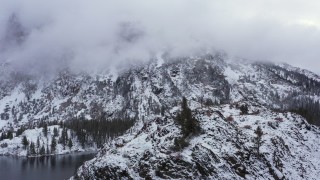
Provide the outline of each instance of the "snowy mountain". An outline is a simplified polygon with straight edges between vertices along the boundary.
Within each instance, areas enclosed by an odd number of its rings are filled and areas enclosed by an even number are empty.
[[[195,110],[195,116],[200,122],[203,132],[199,135],[191,138],[188,146],[182,150],[177,152],[172,150],[175,138],[180,137],[180,131],[173,119],[167,118],[155,117],[141,126],[135,127],[133,132],[121,137],[107,145],[94,159],[85,163],[78,171],[74,179],[118,179],[122,178],[133,179],[201,179],[205,178],[216,179],[318,179],[320,165],[319,160],[319,128],[308,125],[303,118],[291,113],[275,113],[262,108],[258,115],[239,115],[240,111],[227,105],[213,108],[209,107]],[[264,142],[261,147],[260,152],[261,156],[256,156],[254,138],[256,136],[254,132],[259,125],[264,133],[262,137]],[[230,115],[234,118],[231,122],[222,118]],[[221,112],[223,116],[220,116],[217,112]]]
[[[43,127],[38,124],[49,123],[49,139],[52,140],[52,127],[63,128],[57,123],[66,122],[80,117],[84,120],[109,119],[111,121],[117,119],[134,119],[134,125],[123,135],[114,139],[106,139],[106,143],[97,156],[80,167],[74,179],[119,179],[119,177],[130,179],[181,179],[202,178],[225,179],[315,179],[320,174],[319,149],[320,130],[316,125],[320,125],[319,115],[320,77],[314,73],[284,64],[274,64],[230,59],[222,53],[176,59],[159,56],[145,65],[132,67],[117,73],[107,71],[102,73],[74,73],[66,69],[52,77],[46,78],[14,72],[8,64],[1,64],[0,101],[1,116],[0,127],[2,133],[11,132],[13,137],[0,140],[1,154],[10,154],[27,155],[20,142],[24,135],[34,142],[37,136],[46,139],[42,133]],[[200,133],[185,137],[189,144],[180,150],[173,149],[176,140],[182,136],[181,126],[176,121],[176,117],[182,109],[181,105],[182,97],[186,97],[193,116],[199,123]],[[262,129],[260,153],[256,152],[257,127]],[[80,150],[80,135],[76,134],[72,139],[74,146],[70,151]],[[58,142],[58,154],[69,151],[61,146]],[[75,130],[67,127],[69,138]],[[17,133],[21,126],[28,130]],[[83,151],[90,146],[82,146]]]

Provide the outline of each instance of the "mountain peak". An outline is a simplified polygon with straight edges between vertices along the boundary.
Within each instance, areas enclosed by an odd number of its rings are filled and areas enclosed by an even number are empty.
[[[24,148],[15,148],[20,144],[22,135],[17,135],[18,129],[45,122],[53,124],[49,128],[53,129],[61,123],[72,123],[74,119],[81,119],[85,121],[106,120],[134,120],[134,125],[123,135],[114,139],[104,139],[105,145],[96,157],[79,168],[74,179],[107,179],[121,177],[132,179],[142,178],[187,179],[192,177],[221,179],[240,178],[254,179],[261,178],[279,179],[290,178],[297,179],[318,177],[320,164],[313,159],[318,156],[320,129],[315,125],[319,125],[319,110],[320,82],[315,74],[289,66],[266,63],[251,62],[246,60],[232,61],[224,54],[219,53],[213,55],[207,54],[195,57],[184,57],[170,60],[165,56],[158,55],[153,61],[118,72],[108,71],[101,73],[75,73],[69,70],[62,71],[49,80],[18,75],[1,81],[0,102],[1,115],[0,126],[3,132],[12,132],[18,136],[11,139],[1,140],[0,144],[7,144],[0,150],[2,154],[26,155]],[[186,97],[193,117],[199,122],[201,133],[184,137],[181,126],[175,119],[181,110],[180,105],[182,97]],[[175,139],[185,137],[186,147],[178,151],[174,150]],[[261,128],[259,154],[256,150],[257,131]],[[35,133],[41,136],[41,129],[27,130],[25,134]],[[78,135],[72,141],[79,145],[81,139]],[[92,141],[95,146],[100,146],[101,142]],[[93,138],[95,134],[88,134],[88,139]],[[84,143],[83,148],[92,147]],[[62,150],[58,153],[65,153],[69,150]]]

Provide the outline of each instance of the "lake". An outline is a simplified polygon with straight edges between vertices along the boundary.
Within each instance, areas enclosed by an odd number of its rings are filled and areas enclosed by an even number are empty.
[[[74,175],[78,167],[88,160],[92,159],[96,155],[93,153],[74,153],[76,154],[59,155],[47,157],[28,158],[24,157],[0,156],[0,179],[7,180],[60,180],[67,179]]]

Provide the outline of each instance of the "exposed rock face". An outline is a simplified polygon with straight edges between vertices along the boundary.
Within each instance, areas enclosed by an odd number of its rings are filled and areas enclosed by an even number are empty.
[[[203,178],[216,179],[240,179],[244,178],[251,179],[318,179],[320,163],[316,160],[320,157],[318,150],[320,133],[319,128],[312,126],[310,130],[305,129],[308,125],[302,117],[289,113],[274,113],[262,108],[258,115],[239,115],[240,111],[229,107],[229,105],[219,106],[220,107],[198,109],[194,111],[196,116],[200,121],[203,132],[199,135],[191,138],[189,146],[178,152],[173,151],[174,141],[180,134],[180,130],[172,119],[157,117],[147,122],[141,127],[135,126],[133,132],[119,138],[124,144],[117,146],[116,141],[109,144],[92,160],[85,163],[78,171],[74,179],[120,179],[125,177],[129,179],[199,179]],[[255,135],[254,131],[259,125],[264,132],[260,155],[256,151],[254,141]],[[213,111],[219,111],[226,116],[232,113],[234,120],[230,122],[226,121]],[[278,117],[282,117],[283,121],[274,120]],[[209,116],[206,112],[213,112]]]
[[[201,98],[211,104],[215,103],[219,104],[228,100],[230,92],[230,87],[223,75],[223,70],[220,66],[212,66],[218,62],[212,58],[209,60],[202,60],[194,61],[190,59],[174,62],[157,68],[156,63],[151,63],[145,67],[139,67],[131,69],[119,74],[113,74],[109,73],[89,75],[87,74],[75,74],[67,70],[61,72],[55,77],[48,80],[9,71],[7,65],[3,64],[2,73],[5,77],[0,82],[1,87],[0,92],[0,109],[10,109],[2,112],[7,114],[8,124],[12,123],[21,125],[31,121],[42,119],[52,120],[57,119],[67,119],[71,117],[83,115],[90,119],[98,116],[105,115],[111,118],[135,117],[140,119],[148,115],[159,114],[163,111],[166,111],[177,105],[180,101],[182,96],[186,96],[198,99]]]
[[[124,135],[107,144],[94,159],[85,163],[77,172],[74,179],[192,179],[196,178],[225,179],[318,179],[320,166],[319,162],[320,132],[318,127],[309,124],[306,119],[294,113],[286,111],[303,105],[302,101],[307,98],[315,102],[320,98],[320,79],[318,75],[285,65],[254,63],[243,61],[229,61],[221,54],[169,61],[163,64],[154,61],[142,67],[135,67],[121,73],[76,74],[66,70],[49,80],[23,75],[9,71],[7,65],[3,65],[1,74],[6,75],[0,83],[0,108],[4,110],[1,116],[0,128],[6,131],[30,122],[36,122],[41,119],[47,120],[64,119],[82,115],[89,119],[100,117],[119,118],[131,117],[137,120],[136,124]],[[180,103],[183,96],[187,98],[194,116],[199,120],[202,131],[198,136],[188,137],[189,145],[181,151],[173,151],[174,140],[182,135],[179,125],[173,120],[180,109]],[[259,153],[254,142],[256,136],[254,132],[259,125],[264,133]],[[312,107],[312,112],[317,112],[316,102]],[[240,107],[249,107],[245,111]],[[319,122],[313,120],[314,125]]]

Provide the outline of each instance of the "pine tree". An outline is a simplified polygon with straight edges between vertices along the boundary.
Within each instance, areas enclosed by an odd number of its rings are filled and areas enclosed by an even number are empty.
[[[181,107],[181,112],[177,114],[177,115],[175,119],[177,123],[181,126],[182,137],[180,138],[175,139],[174,143],[175,147],[173,147],[177,150],[180,150],[185,147],[189,145],[188,138],[191,138],[189,137],[197,134],[200,133],[201,129],[198,121],[192,116],[192,112],[190,108],[188,107],[187,100],[185,97],[183,97]]]
[[[64,127],[65,131],[65,144],[67,144],[69,139],[68,134],[68,130],[65,128]]]
[[[162,105],[161,107],[161,111],[159,112],[161,112],[161,116],[164,116],[165,114],[165,106]]]
[[[71,150],[71,149],[73,145],[71,138],[70,137],[68,144],[69,149]]]
[[[12,131],[8,131],[7,135],[7,139],[11,139],[9,140],[13,139],[13,135]]]
[[[20,136],[24,131],[24,128],[22,127],[20,127],[16,132],[16,136]]]
[[[60,140],[62,144],[64,149],[65,149],[66,144],[67,146],[68,140],[68,136],[67,129],[65,128],[63,128],[61,138],[61,140]]]
[[[248,110],[248,105],[241,105],[240,108],[241,113],[244,114],[248,114],[249,108]]]
[[[54,154],[56,150],[56,146],[57,144],[55,139],[53,136],[51,143],[51,153]]]
[[[44,124],[44,126],[42,130],[43,133],[45,137],[47,137],[48,131],[48,129],[47,124]]]
[[[44,145],[42,145],[39,151],[40,156],[41,155],[45,155],[45,149]]]
[[[21,142],[25,150],[26,148],[27,150],[28,144],[29,146],[29,141],[28,141],[26,136],[23,136],[23,137]]]
[[[27,156],[26,154],[27,157],[30,156],[30,148],[25,149],[27,150]]]
[[[263,133],[264,134],[260,126],[258,126],[256,130],[253,132],[257,135],[256,136],[254,139],[255,146],[257,153],[258,157],[260,157],[260,149],[261,145],[265,142],[262,140]]]
[[[182,134],[186,137],[190,135],[194,135],[199,133],[200,132],[200,128],[199,123],[192,115],[192,112],[190,108],[188,107],[187,100],[185,97],[183,97],[181,107],[181,113],[178,114],[176,118],[177,122],[181,125],[182,130]]]
[[[37,154],[40,154],[40,151],[39,153],[40,149],[40,141],[39,137],[37,137],[36,148]]]
[[[31,155],[35,155],[36,154],[35,145],[32,141],[30,144],[30,153]]]
[[[50,153],[50,151],[48,143],[47,142],[46,154],[49,155]]]
[[[59,135],[58,128],[55,128],[53,129],[54,137],[58,137]]]
[[[5,133],[3,133],[5,132],[1,133],[0,141],[6,139],[7,138]]]

